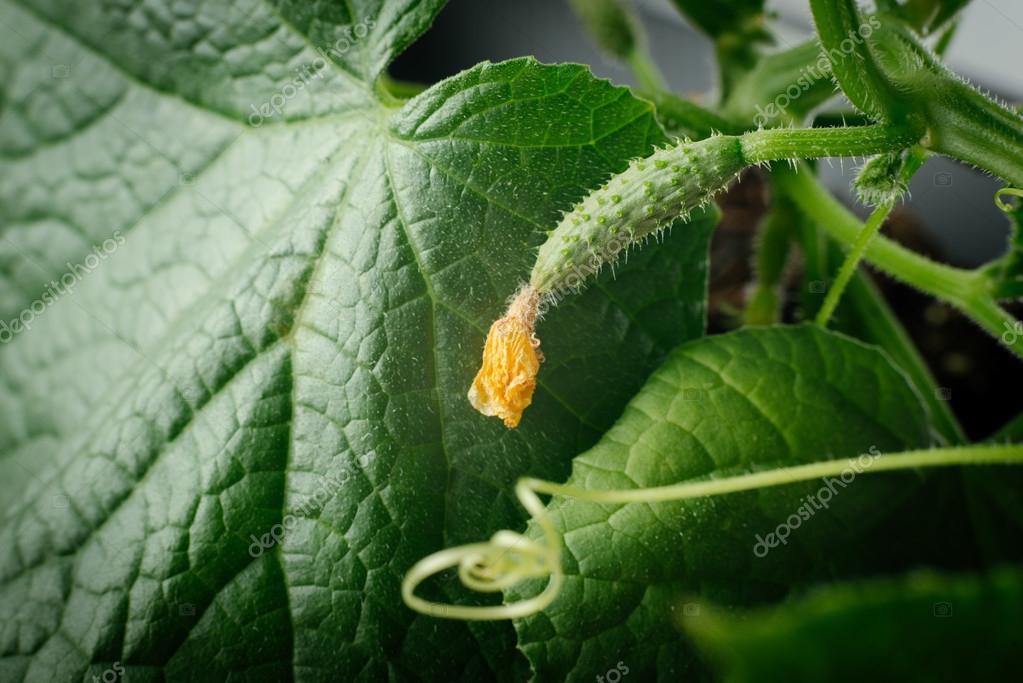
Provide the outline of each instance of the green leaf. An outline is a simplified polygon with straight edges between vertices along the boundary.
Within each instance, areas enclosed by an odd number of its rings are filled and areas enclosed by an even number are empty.
[[[870,680],[943,682],[1013,680],[1018,677],[1023,658],[1023,574],[1017,569],[1004,569],[982,577],[919,573],[904,579],[844,585],[822,590],[783,606],[744,618],[710,611],[699,618],[686,620],[687,629],[710,655],[720,662],[730,682],[858,681]]]
[[[883,349],[897,367],[905,373],[930,411],[933,426],[944,441],[952,446],[966,443],[965,435],[926,362],[868,274],[861,269],[852,277],[836,317],[836,327],[840,331]],[[827,273],[837,272],[845,255],[833,241],[826,245],[830,268]],[[818,293],[816,299],[819,304],[824,297]]]
[[[820,577],[861,570],[875,564],[874,552],[864,552],[863,542],[889,511],[915,489],[919,480],[914,474],[857,478],[841,491],[835,485],[827,508],[797,523],[787,542],[758,556],[757,543],[809,503],[804,498],[830,489],[823,482],[807,482],[773,489],[666,504],[603,505],[556,497],[549,505],[552,520],[564,536],[566,581],[562,593],[544,612],[516,623],[520,644],[541,680],[586,680],[623,660],[639,678],[673,680],[702,670],[674,626],[688,594],[698,594],[700,599],[740,605],[778,599],[792,586]],[[812,327],[753,329],[688,343],[672,353],[597,446],[576,458],[568,485],[591,490],[649,487],[840,457],[929,445],[928,416],[913,388],[882,354],[848,338]],[[534,594],[540,586],[530,583],[511,591],[508,600]],[[880,543],[871,543],[880,564]]]
[[[522,473],[564,479],[572,456],[593,444],[672,346],[703,334],[708,221],[677,228],[661,245],[630,256],[630,264],[548,315],[541,331],[547,356],[533,408],[515,432],[473,412],[465,395],[481,353],[485,330],[528,271],[546,230],[589,189],[665,140],[648,104],[574,66],[544,66],[530,59],[478,66],[430,89],[398,109],[378,103],[372,85],[388,61],[428,25],[443,3],[388,0],[323,3],[199,0],[139,4],[0,1],[3,116],[0,126],[0,320],[27,319],[0,350],[0,511],[0,680],[73,681],[123,664],[130,679],[205,680],[489,679],[522,677],[511,626],[441,622],[414,614],[400,602],[399,580],[416,559],[446,545],[522,522],[510,485]],[[47,284],[71,272],[71,291],[54,296]],[[427,588],[461,599],[451,585]]]

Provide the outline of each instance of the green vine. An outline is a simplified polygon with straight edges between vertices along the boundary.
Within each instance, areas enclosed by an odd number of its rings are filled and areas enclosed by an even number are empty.
[[[520,618],[543,610],[558,597],[564,581],[561,559],[561,539],[539,495],[554,495],[603,504],[664,503],[773,487],[838,475],[847,470],[864,473],[886,472],[920,468],[965,465],[1023,464],[1023,446],[973,446],[960,448],[921,450],[879,455],[865,468],[858,458],[842,458],[724,478],[649,488],[614,490],[587,490],[532,478],[521,478],[515,485],[516,496],[542,534],[541,542],[508,530],[497,531],[488,542],[469,544],[440,551],[417,562],[406,575],[402,584],[402,598],[409,607],[423,614],[441,618],[484,621]],[[466,606],[432,602],[416,595],[416,589],[430,577],[456,567],[459,578],[468,588],[482,592],[500,592],[525,580],[549,577],[548,585],[536,596],[516,603],[491,606]]]

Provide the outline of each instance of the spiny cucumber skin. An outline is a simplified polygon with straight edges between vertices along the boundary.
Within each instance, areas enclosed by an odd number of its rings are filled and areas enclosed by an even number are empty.
[[[541,247],[529,284],[541,294],[556,297],[566,290],[578,288],[605,263],[612,263],[628,248],[670,224],[673,220],[705,205],[746,166],[739,139],[732,136],[719,135],[697,142],[682,142],[674,146],[659,149],[650,156],[630,162],[629,167],[583,199],[572,211],[566,214]]]

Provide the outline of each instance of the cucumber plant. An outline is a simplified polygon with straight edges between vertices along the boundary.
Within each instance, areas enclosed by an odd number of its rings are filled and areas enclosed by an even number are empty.
[[[967,0],[809,0],[817,36],[783,49],[763,0],[671,0],[713,49],[717,90],[697,101],[669,89],[633,6],[624,0],[565,0],[602,52],[633,71],[634,89],[596,78],[584,64],[543,64],[530,57],[478,64],[431,85],[401,81],[391,63],[433,24],[445,0],[159,0],[88,3],[0,0],[0,504],[0,681],[225,680],[1009,680],[1019,671],[1023,567],[1023,417],[985,441],[969,440],[906,330],[864,272],[867,264],[958,310],[1017,356],[1023,356],[1023,326],[1002,305],[1021,295],[1023,129],[1018,111],[977,90],[941,62]],[[1011,227],[1005,255],[975,271],[937,263],[879,234],[922,163],[941,154],[1003,180],[996,202]],[[742,330],[707,334],[709,241],[723,214],[716,200],[753,174],[768,188]],[[821,185],[814,165],[829,157],[865,159],[853,189],[873,213],[862,222]],[[826,296],[788,297],[787,283],[800,276],[804,292],[827,281]]]
[[[941,154],[972,164],[1008,183],[995,200],[1008,214],[1016,211],[1001,196],[1023,196],[1013,185],[1023,184],[1023,120],[1012,108],[986,96],[947,69],[922,38],[953,19],[960,8],[936,2],[926,20],[944,19],[928,26],[920,7],[880,2],[877,13],[868,16],[851,0],[810,0],[820,44],[764,57],[762,67],[799,65],[796,96],[814,88],[806,61],[826,60],[827,69],[818,69],[819,80],[833,79],[867,122],[864,126],[806,127],[804,110],[774,105],[775,112],[789,110],[788,126],[764,129],[767,118],[742,122],[728,96],[734,81],[757,67],[720,51],[722,108],[705,112],[651,80],[649,66],[635,69],[641,88],[653,88],[652,101],[666,106],[668,126],[687,132],[704,132],[702,139],[684,138],[635,160],[584,196],[565,213],[540,247],[528,281],[511,301],[508,314],[490,329],[482,366],[470,392],[470,401],[485,414],[495,403],[514,416],[505,426],[517,426],[529,404],[528,395],[502,402],[502,381],[518,388],[527,374],[531,392],[539,363],[531,361],[525,372],[509,372],[502,325],[509,319],[524,321],[516,336],[527,339],[525,356],[535,360],[535,322],[541,305],[551,306],[581,290],[604,265],[613,266],[627,251],[673,225],[680,230],[748,167],[788,160],[793,168],[776,173],[776,189],[841,243],[848,252],[816,317],[816,325],[825,329],[864,256],[888,273],[958,308],[1023,358],[1020,334],[1003,335],[1021,328],[998,304],[1007,274],[996,266],[970,273],[928,261],[876,234],[928,156]],[[402,595],[409,606],[428,615],[465,620],[522,619],[548,610],[565,585],[561,532],[537,494],[595,503],[616,504],[673,502],[836,475],[853,464],[839,459],[712,480],[614,490],[560,484],[526,477],[518,481],[515,496],[532,517],[532,535],[500,530],[489,542],[441,551],[419,562],[405,578]],[[854,185],[861,200],[876,208],[862,227],[823,193],[802,161],[824,157],[868,157]],[[577,9],[596,42],[634,65],[646,63],[633,52],[643,39],[633,35],[639,26],[616,0],[601,0]],[[535,577],[549,578],[542,591],[495,606],[465,606],[427,601],[416,595],[416,587],[433,575],[453,568],[466,586],[477,591],[505,591],[506,597],[523,595],[515,586]],[[1023,464],[1019,448],[983,446],[884,454],[878,471],[945,465]],[[759,324],[775,322],[778,313],[753,298],[751,316]],[[945,437],[960,441],[961,433],[951,417]],[[478,386],[487,382],[488,406],[480,408]],[[701,28],[701,8],[682,6]],[[765,678],[744,663],[743,680]],[[736,20],[742,13],[738,7],[718,8],[717,19],[734,9]],[[928,390],[926,372],[917,373],[920,389]],[[731,134],[723,134],[706,123],[719,121]],[[808,97],[810,109],[820,104],[821,98]],[[779,270],[765,251],[766,267]],[[797,98],[782,86],[787,103]],[[633,46],[627,53],[615,49],[622,44]],[[838,229],[834,223],[850,224],[850,230]],[[549,507],[563,510],[555,499]]]

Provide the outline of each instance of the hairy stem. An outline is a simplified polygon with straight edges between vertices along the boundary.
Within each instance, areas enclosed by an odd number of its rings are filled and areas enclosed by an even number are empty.
[[[744,158],[749,164],[788,159],[810,159],[814,158],[864,156],[903,149],[917,142],[919,133],[907,127],[890,125],[869,125],[852,127],[791,129],[785,128],[767,129],[747,133],[739,137]]]
[[[829,288],[824,302],[815,319],[817,326],[826,327],[840,300],[844,291],[864,254],[870,242],[874,237],[894,207],[894,200],[889,200],[874,209],[861,230],[835,278],[833,285]]]
[[[1018,187],[1023,187],[1023,120],[1018,113],[990,99],[959,80],[943,79],[933,101],[928,106],[929,129],[924,146],[983,169]]]
[[[866,20],[859,10],[854,0],[809,0],[821,44],[830,61],[832,73],[851,102],[878,120],[891,120],[892,103],[897,101],[892,83],[875,57],[866,38],[880,25],[874,17]]]
[[[864,225],[841,267],[816,318],[816,324],[825,327],[838,304],[846,287],[864,255],[867,248],[876,235],[894,207],[897,198],[893,196],[876,207]],[[916,148],[908,154],[899,175],[898,184],[907,188],[910,179],[919,170],[925,159],[925,153],[920,148]]]

